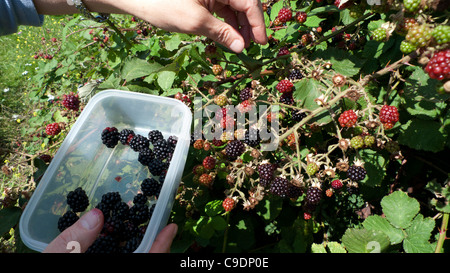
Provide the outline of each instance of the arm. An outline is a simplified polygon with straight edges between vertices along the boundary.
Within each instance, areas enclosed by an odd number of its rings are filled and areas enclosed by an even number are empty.
[[[220,43],[236,52],[240,52],[249,44],[251,40],[261,44],[267,43],[267,36],[265,31],[264,18],[260,1],[253,0],[143,0],[84,0],[85,5],[93,12],[124,14],[131,14],[167,31],[193,34],[206,36]],[[77,9],[72,5],[67,4],[72,0],[33,0],[37,10],[41,14],[47,14],[52,15],[77,13]],[[213,16],[214,13],[223,18],[224,22]]]

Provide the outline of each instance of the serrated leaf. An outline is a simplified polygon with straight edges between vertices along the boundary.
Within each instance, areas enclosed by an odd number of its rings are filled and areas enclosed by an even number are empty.
[[[383,233],[379,231],[373,231],[373,230],[350,228],[352,229],[347,229],[345,233],[342,238],[342,243],[348,251],[350,253],[380,253],[386,251],[390,244],[389,238]]]
[[[327,253],[325,246],[322,244],[313,243],[311,246],[311,253]]]
[[[396,191],[389,195],[384,197],[381,202],[382,208],[387,220],[395,227],[404,229],[410,226],[413,218],[417,215],[420,209],[420,203],[415,199],[410,197],[405,193],[401,191]]]
[[[309,78],[304,78],[294,84],[293,96],[299,106],[307,109],[311,111],[319,107],[319,106],[315,100],[319,97],[322,93],[319,88],[321,87],[321,83],[313,79]]]
[[[320,58],[324,60],[332,63],[332,66],[335,71],[345,76],[351,77],[359,73],[359,71],[364,64],[366,60],[359,57],[355,56],[344,50],[333,47],[331,47],[325,50],[316,50],[312,55],[312,59]]]
[[[339,243],[337,242],[332,241],[327,243],[327,248],[329,249],[330,253],[347,253],[346,249]]]
[[[172,71],[162,71],[158,73],[157,83],[164,91],[168,91],[172,86],[176,77],[176,73]]]
[[[126,61],[125,62],[122,69],[121,77],[127,81],[142,77],[147,76],[157,71],[161,68],[161,64],[154,62],[155,63],[150,63],[145,60],[144,60],[137,58],[133,58]]]
[[[380,186],[386,174],[386,159],[379,152],[372,150],[368,149],[364,149],[359,152],[360,155],[365,164],[364,163],[364,167],[367,172],[366,178],[362,181],[365,185],[373,187]]]
[[[318,27],[322,21],[326,20],[326,18],[321,18],[317,16],[312,15],[309,15],[304,23],[305,26],[310,27]]]
[[[420,213],[413,221],[410,227],[405,230],[407,235],[403,243],[404,248],[406,253],[433,253],[435,248],[430,244],[429,240],[432,232],[435,226],[435,221],[429,217],[425,218]]]
[[[430,121],[418,119],[413,119],[402,125],[400,134],[397,141],[401,144],[417,150],[421,150],[433,152],[438,152],[442,150],[445,146],[446,139],[445,135],[441,126],[438,122],[434,121]]]
[[[367,230],[376,230],[381,231],[386,234],[389,238],[391,243],[393,244],[397,244],[402,242],[404,238],[404,235],[402,230],[394,227],[389,223],[387,219],[382,217],[378,215],[372,215],[370,216],[364,220],[363,225]]]
[[[211,74],[212,72],[210,65],[201,57],[198,50],[198,46],[192,46],[190,50],[189,51],[189,56],[200,65],[208,72]]]

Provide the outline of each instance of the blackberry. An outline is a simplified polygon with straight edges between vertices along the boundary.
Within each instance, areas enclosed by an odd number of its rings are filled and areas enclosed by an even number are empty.
[[[403,40],[400,45],[400,51],[405,54],[408,54],[416,50],[418,48],[407,41],[405,40]]]
[[[292,92],[287,92],[289,93],[283,93],[280,97],[279,102],[287,105],[294,105],[295,102],[293,97]]]
[[[158,130],[153,130],[148,133],[148,137],[149,141],[153,144],[157,142],[159,140],[164,139],[163,134]]]
[[[288,79],[292,81],[299,80],[303,78],[303,75],[301,71],[296,69],[292,69],[294,70],[291,70],[289,76],[288,74]]]
[[[147,197],[154,196],[158,197],[161,190],[162,185],[160,182],[153,178],[147,178],[143,180],[141,184],[141,190],[143,193],[143,195]]]
[[[124,224],[124,230],[123,234],[125,235],[124,240],[129,240],[134,237],[140,235],[140,230],[138,226],[131,221],[125,221]]]
[[[129,129],[123,129],[119,134],[119,141],[124,145],[129,145],[129,144],[131,140],[135,135],[134,131]]]
[[[130,219],[135,225],[139,225],[144,223],[149,220],[149,214],[148,216],[149,209],[147,205],[141,204],[134,204],[130,209]]]
[[[286,192],[286,197],[294,199],[296,199],[303,194],[303,192],[301,188],[291,183],[288,183],[287,189]]]
[[[149,143],[150,145],[149,139],[139,134],[138,134],[134,136],[129,143],[129,145],[132,149],[133,151],[138,152],[147,148],[149,148]]]
[[[306,193],[306,201],[308,204],[317,205],[320,201],[322,197],[322,191],[320,188],[311,186],[312,187],[309,187]]]
[[[292,110],[291,112],[291,116],[292,120],[297,121],[295,122],[299,122],[304,119],[307,115],[306,113],[300,110]]]
[[[286,197],[288,188],[288,183],[289,183],[287,179],[283,177],[276,177],[271,183],[269,191],[273,194],[279,196],[283,198]]]
[[[68,193],[67,196],[67,203],[73,212],[81,212],[85,210],[89,205],[89,200],[87,195],[85,191],[80,187],[79,187],[74,190]]]
[[[138,163],[139,161],[142,165],[146,166],[153,160],[155,156],[153,152],[150,148],[144,148],[139,152],[138,159]]]
[[[173,150],[174,150],[176,146],[178,141],[178,137],[174,136],[169,136],[167,140],[168,143],[171,148],[173,148]]]
[[[364,179],[367,173],[365,169],[361,166],[353,165],[352,167],[351,165],[347,171],[347,177],[354,181],[360,181]]]
[[[441,44],[445,44],[450,42],[450,26],[446,25],[439,25],[434,28],[432,32],[432,36],[437,44],[439,45]]]
[[[421,1],[419,0],[403,0],[403,4],[406,11],[412,13],[413,13],[419,10]]]
[[[158,158],[162,160],[167,159],[168,159],[169,156],[173,151],[169,144],[166,140],[162,139],[161,139],[153,143],[153,151],[157,159]]]
[[[121,252],[124,253],[133,253],[139,246],[142,240],[142,236],[135,236],[128,240],[124,246],[122,247]]]
[[[152,205],[149,209],[149,218],[150,220],[152,216],[155,208],[156,204],[152,204]]]
[[[233,140],[228,143],[225,150],[226,155],[232,160],[234,160],[238,158],[245,150],[245,145],[239,140]]]
[[[259,183],[262,187],[266,188],[266,187],[270,186],[270,185],[272,181],[272,179],[267,179],[260,177],[260,181]]]
[[[166,170],[167,170],[168,165],[164,162],[161,160],[157,158],[152,159],[150,162],[147,166],[151,174],[155,176],[160,176]]]
[[[410,44],[416,47],[424,47],[428,44],[432,37],[432,33],[430,28],[428,27],[429,26],[416,24],[416,25],[411,26],[405,38]]]
[[[105,235],[103,236],[99,236],[94,242],[86,251],[85,253],[100,253],[104,254],[111,253],[117,253],[119,250],[119,243],[115,237]]]
[[[126,202],[121,201],[117,203],[116,203],[112,209],[111,211],[111,215],[112,217],[116,217],[124,221],[129,219],[129,207]]]
[[[111,236],[120,240],[123,238],[123,234],[125,229],[125,225],[123,220],[116,216],[112,216],[107,219],[104,222],[101,234]]]
[[[260,165],[257,168],[259,175],[260,178],[265,180],[268,181],[269,181],[273,179],[274,168],[272,164],[270,163],[264,163]]]
[[[105,208],[111,211],[116,205],[118,203],[122,201],[121,197],[119,193],[120,192],[109,192],[102,195],[101,202],[102,203],[105,205]]]
[[[385,41],[387,38],[387,32],[385,28],[380,27],[372,31],[372,36],[371,36],[373,40],[380,42]]]
[[[78,215],[74,212],[70,210],[68,211],[58,219],[58,223],[57,225],[60,232],[64,231],[64,230],[72,225],[79,219]]]
[[[244,143],[252,147],[255,147],[259,145],[261,141],[261,139],[259,135],[259,130],[248,130],[245,132],[245,136]]]
[[[148,200],[146,196],[142,193],[139,193],[135,195],[133,199],[133,203],[136,204],[146,204],[146,203]]]
[[[97,204],[95,208],[96,208],[103,212],[101,213],[103,214],[105,219],[106,219],[110,216],[111,208],[106,204],[101,202]]]
[[[243,89],[240,93],[240,100],[243,101],[247,100],[251,98],[252,98],[252,92],[253,92],[251,88],[249,87],[247,87]]]
[[[119,140],[119,133],[116,127],[107,127],[102,131],[101,135],[101,139],[103,144],[105,145],[109,148],[113,148],[118,144]]]

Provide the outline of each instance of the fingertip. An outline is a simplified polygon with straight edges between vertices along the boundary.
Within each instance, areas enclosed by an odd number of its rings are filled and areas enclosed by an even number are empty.
[[[233,51],[237,53],[241,53],[243,50],[245,46],[245,45],[243,41],[239,39],[235,39],[229,46],[229,48]]]

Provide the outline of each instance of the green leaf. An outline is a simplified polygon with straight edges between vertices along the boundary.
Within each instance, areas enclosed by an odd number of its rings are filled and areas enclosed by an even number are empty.
[[[58,110],[53,114],[53,118],[55,122],[63,122],[67,123],[68,121],[67,117],[63,117],[60,110]]]
[[[444,149],[445,145],[446,139],[444,131],[439,122],[434,121],[430,121],[418,119],[413,119],[402,125],[400,134],[397,141],[401,144],[417,150],[421,150],[433,152],[438,152]]]
[[[359,152],[360,155],[365,164],[364,163],[364,167],[367,172],[366,178],[361,182],[367,185],[373,187],[380,186],[386,174],[386,159],[379,152],[372,150],[368,149],[364,149]]]
[[[347,229],[345,233],[342,238],[342,244],[345,246],[349,253],[378,253],[386,251],[390,244],[389,238],[382,232],[364,229],[360,229],[350,228],[352,229]]]
[[[128,81],[138,78],[142,77],[147,76],[157,71],[162,67],[159,63],[150,63],[145,60],[144,60],[137,58],[133,58],[126,61],[125,62],[122,69],[122,78]]]
[[[327,253],[327,252],[324,245],[322,244],[313,243],[311,246],[311,253]]]
[[[366,60],[351,54],[347,51],[333,47],[331,47],[325,50],[317,50],[310,56],[314,59],[319,58],[332,63],[332,66],[335,71],[345,76],[351,77],[359,73],[359,71],[364,64]]]
[[[190,50],[189,51],[189,56],[195,61],[199,64],[210,74],[212,74],[212,71],[210,66],[200,55],[198,51],[198,46],[192,46]]]
[[[430,253],[434,252],[434,248],[432,246],[429,242],[430,237],[432,232],[435,227],[435,222],[431,217],[424,218],[422,214],[419,214],[413,221],[410,227],[405,230],[407,235],[404,241],[403,245],[405,252],[410,253]]]
[[[412,220],[418,213],[420,209],[419,202],[415,199],[410,197],[405,193],[401,191],[397,191],[384,197],[381,202],[382,208],[387,220],[395,227],[404,229],[410,226]]]
[[[332,241],[327,243],[327,248],[329,249],[330,253],[347,253],[346,249],[339,243],[337,242]]]
[[[172,71],[162,71],[158,73],[157,83],[164,91],[168,91],[172,86],[176,76],[176,73]]]
[[[221,200],[215,200],[208,202],[205,206],[205,212],[208,216],[212,217],[217,215],[223,212],[222,202],[224,202]]]
[[[281,199],[277,198],[272,198],[270,199],[267,198],[263,199],[263,202],[258,203],[263,205],[258,205],[259,210],[258,208],[257,214],[263,218],[268,221],[270,221],[276,218],[280,213],[282,209],[282,205],[283,203]]]
[[[10,231],[10,229],[17,225],[21,215],[22,211],[20,208],[13,206],[15,207],[10,207],[1,209],[0,212],[0,237],[4,235],[6,233]]]
[[[391,243],[394,244],[398,244],[402,242],[404,238],[404,235],[402,230],[394,227],[389,223],[387,219],[382,217],[378,215],[372,215],[370,216],[364,220],[363,225],[367,230],[370,230],[381,231],[389,237]]]
[[[326,18],[321,18],[317,16],[308,16],[306,21],[304,23],[305,26],[310,27],[318,27],[322,21],[326,20]]]
[[[211,224],[215,230],[219,230],[218,231],[226,229],[227,225],[226,221],[222,216],[218,215],[211,217]]]

